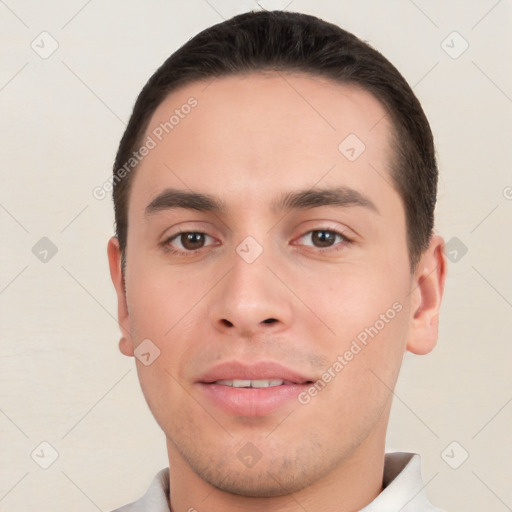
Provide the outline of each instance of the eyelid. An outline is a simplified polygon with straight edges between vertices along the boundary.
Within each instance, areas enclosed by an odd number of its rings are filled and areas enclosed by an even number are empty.
[[[344,224],[330,220],[318,218],[318,219],[308,220],[300,225],[295,231],[297,231],[301,234],[293,239],[296,239],[315,231],[330,231],[335,232],[342,236],[346,239],[355,242],[359,237],[358,233]]]
[[[204,234],[214,238],[219,238],[215,235],[219,231],[209,222],[204,222],[191,220],[191,221],[180,222],[167,227],[162,231],[158,237],[161,243],[165,243],[172,238],[183,233],[204,233]]]

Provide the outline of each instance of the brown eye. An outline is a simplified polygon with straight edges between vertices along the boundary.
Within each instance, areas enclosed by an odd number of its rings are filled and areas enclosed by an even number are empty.
[[[335,245],[339,242],[348,241],[342,234],[336,231],[332,230],[314,230],[307,233],[300,238],[303,240],[304,245],[307,245],[319,248],[327,248],[331,247]]]
[[[177,253],[192,253],[195,251],[212,244],[214,240],[212,237],[202,232],[181,232],[169,238],[165,243],[168,249]]]
[[[334,229],[320,229],[308,231],[297,240],[299,245],[306,246],[310,248],[317,249],[321,252],[330,252],[344,249],[352,243],[352,240],[346,236],[342,231],[338,231]]]
[[[313,243],[316,247],[329,247],[333,245],[336,241],[336,237],[341,235],[333,231],[321,230],[311,231],[311,239]]]
[[[182,233],[180,236],[180,241],[183,247],[188,250],[193,250],[198,249],[204,246],[205,241],[205,237],[204,233],[192,232],[188,233]]]

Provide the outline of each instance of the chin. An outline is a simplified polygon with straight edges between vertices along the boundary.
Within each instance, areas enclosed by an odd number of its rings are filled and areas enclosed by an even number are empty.
[[[247,497],[260,498],[276,497],[283,496],[299,491],[307,486],[309,482],[305,479],[304,475],[274,473],[270,471],[260,470],[254,473],[254,468],[241,471],[237,470],[226,474],[220,474],[216,472],[213,474],[202,474],[201,477],[206,481],[219,490],[235,495]]]
[[[272,453],[276,458],[272,459],[265,455],[253,467],[245,467],[235,454],[231,457],[218,453],[205,457],[205,452],[189,452],[188,457],[184,457],[190,468],[202,479],[217,489],[234,495],[257,498],[285,496],[299,491],[307,487],[330,472],[340,462],[333,456],[332,449],[329,453],[316,446],[307,447],[303,445],[287,454],[282,453],[276,457],[276,447],[268,450],[268,454]]]

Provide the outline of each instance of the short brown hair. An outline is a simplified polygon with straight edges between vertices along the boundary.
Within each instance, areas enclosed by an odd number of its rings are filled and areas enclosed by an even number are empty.
[[[121,180],[118,173],[141,143],[152,114],[167,96],[178,88],[195,81],[267,70],[300,72],[328,78],[340,84],[354,84],[368,91],[381,102],[386,109],[394,128],[393,141],[394,158],[391,174],[394,186],[402,198],[406,217],[408,249],[411,271],[415,269],[421,255],[429,244],[433,229],[438,175],[433,138],[428,121],[418,100],[407,82],[393,65],[374,48],[338,26],[306,14],[282,11],[257,11],[239,15],[202,31],[173,53],[152,76],[139,94],[126,129],[120,143],[114,165],[114,187],[113,194],[117,235],[122,252],[124,265],[128,225],[128,199],[134,171],[127,173]]]

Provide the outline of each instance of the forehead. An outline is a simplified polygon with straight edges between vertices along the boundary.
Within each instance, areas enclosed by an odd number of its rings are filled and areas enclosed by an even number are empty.
[[[393,194],[389,173],[391,128],[383,105],[370,93],[353,85],[335,83],[327,79],[309,75],[275,72],[223,77],[190,84],[170,94],[155,110],[144,136],[144,141],[151,141],[152,148],[139,164],[132,189],[139,188],[146,204],[164,187],[190,189],[219,196],[228,203],[238,201],[241,205],[275,195],[277,188],[287,189],[311,187],[320,182],[322,186],[343,184],[379,195],[379,190],[387,188],[386,194]]]

